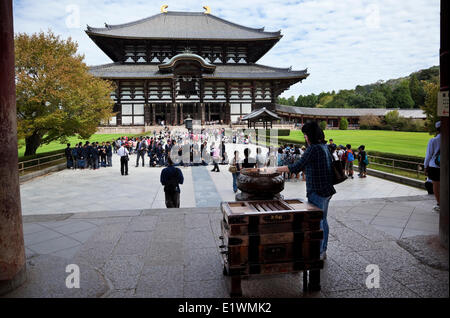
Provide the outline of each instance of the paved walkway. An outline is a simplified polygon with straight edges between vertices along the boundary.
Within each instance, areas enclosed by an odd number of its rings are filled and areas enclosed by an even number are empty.
[[[27,283],[5,297],[224,297],[228,297],[228,279],[223,276],[219,250],[220,221],[222,217],[219,208],[186,208],[182,209],[158,209],[136,210],[24,216],[24,228],[27,259]],[[302,274],[289,274],[260,277],[253,276],[242,282],[244,297],[402,297],[449,297],[448,251],[438,251],[440,264],[447,264],[446,268],[431,267],[424,262],[437,246],[428,244],[422,244],[421,258],[417,258],[398,244],[396,238],[367,224],[366,216],[386,214],[414,205],[425,207],[422,197],[405,197],[386,199],[350,200],[333,205],[329,214],[330,236],[326,262],[321,277],[322,291],[306,295],[302,293]],[[80,268],[80,289],[68,289],[65,285],[67,275],[65,271],[67,264],[77,264]],[[370,264],[377,264],[380,270],[380,288],[368,289],[365,283],[367,278],[366,267]]]
[[[118,156],[114,155],[112,168],[102,168],[98,170],[65,170],[32,180],[21,185],[22,215],[58,214],[67,213],[145,209],[156,209],[165,208],[163,187],[159,183],[161,168],[135,167],[135,155],[131,156],[129,164],[129,176],[120,176]],[[374,177],[369,176],[363,179],[357,178],[345,182],[336,186],[337,194],[332,197],[331,205],[337,207],[345,206],[348,200],[383,198],[377,205],[356,207],[352,208],[352,215],[397,238],[438,233],[438,214],[430,211],[434,204],[433,196],[427,196],[426,191]],[[232,176],[225,165],[220,165],[220,172],[211,172],[212,165],[207,166],[191,167],[182,168],[185,180],[181,188],[181,208],[204,207],[217,207],[221,201],[234,201],[235,195],[232,189]],[[296,179],[285,182],[285,190],[281,193],[287,198],[306,198],[306,183]],[[424,201],[392,209],[384,198],[406,197],[421,196]],[[247,145],[233,145],[227,145],[227,153],[232,154],[235,148],[242,152]],[[249,145],[255,154],[256,145]]]

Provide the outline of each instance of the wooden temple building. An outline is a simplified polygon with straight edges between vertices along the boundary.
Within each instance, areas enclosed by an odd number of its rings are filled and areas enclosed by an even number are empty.
[[[87,27],[86,33],[113,62],[109,64],[90,67],[90,71],[93,75],[115,82],[116,89],[111,95],[115,102],[114,109],[116,115],[109,121],[108,126],[138,126],[163,124],[170,125],[182,125],[185,118],[190,117],[195,120],[201,120],[202,124],[213,121],[224,124],[236,123],[252,111],[263,108],[274,111],[277,97],[292,85],[308,77],[307,70],[294,71],[289,68],[278,68],[257,64],[258,60],[272,48],[283,36],[279,32],[268,32],[261,28],[251,28],[227,21],[211,14],[207,6],[205,12],[170,12],[163,5],[161,13],[141,20],[119,25],[111,25],[105,24],[104,28]]]
[[[273,122],[281,120],[281,119],[277,114],[266,109],[266,107],[264,107],[253,111],[249,114],[245,115],[242,119],[243,121],[247,121],[248,125],[248,128],[252,128],[252,124],[253,125],[253,129],[261,128],[266,129],[270,127],[271,129],[273,126]]]
[[[343,118],[347,118],[349,125],[348,124],[349,129],[358,129],[360,125],[359,123],[361,118],[369,115],[376,116],[383,120],[387,113],[398,110],[399,116],[413,120],[426,120],[426,115],[422,109],[409,109],[387,108],[321,108],[299,107],[282,105],[276,104],[274,111],[281,118],[281,122],[302,125],[308,121],[314,121],[318,122],[325,121],[327,124],[327,129],[338,129],[340,120]]]

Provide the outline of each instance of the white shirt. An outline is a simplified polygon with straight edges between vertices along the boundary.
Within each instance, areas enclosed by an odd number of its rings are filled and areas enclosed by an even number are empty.
[[[124,147],[123,146],[119,148],[117,152],[117,153],[120,157],[125,156],[129,154],[128,150]]]
[[[440,138],[440,134],[437,135],[437,136],[431,139],[430,140],[427,147],[426,155],[424,163],[424,167],[426,168],[430,167],[439,168],[435,163],[436,156],[440,149],[440,142],[441,144]]]

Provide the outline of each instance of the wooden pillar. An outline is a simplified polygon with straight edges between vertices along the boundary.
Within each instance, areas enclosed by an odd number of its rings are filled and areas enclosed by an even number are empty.
[[[208,118],[209,123],[211,120],[211,104],[209,103],[207,103],[208,116],[207,116]]]
[[[254,111],[256,107],[256,89],[255,85],[256,87],[256,82],[254,81],[251,82],[252,85],[251,90],[251,94],[252,102],[251,111]]]
[[[2,152],[2,160],[0,160],[0,295],[5,294],[20,286],[26,279],[26,263],[22,221],[18,167],[17,128],[16,102],[15,89],[13,11],[12,0],[2,0],[0,4],[0,117],[0,139],[3,143]]]
[[[149,104],[145,104],[144,107],[144,121],[145,125],[149,125],[151,121],[151,111],[150,106]]]
[[[450,130],[448,113],[446,117],[440,117],[441,125],[441,137],[440,154],[441,158],[440,171],[440,206],[439,229],[439,236],[441,244],[448,249],[449,245],[449,128]],[[450,29],[450,25],[449,21],[450,17],[450,2],[445,0],[441,0],[441,13],[440,62],[440,91],[449,91],[450,86],[449,71],[448,73],[450,59],[449,61],[450,49],[449,45]]]
[[[178,120],[177,116],[178,114],[177,107],[177,103],[173,103],[172,106],[172,110],[171,108],[172,113],[172,117],[171,115],[172,121],[172,125],[174,125],[174,126],[178,124],[178,123],[177,119]]]
[[[200,103],[201,120],[201,124],[204,125],[205,123],[205,103],[202,102],[203,103]]]
[[[230,88],[229,81],[226,81],[225,88],[226,106],[225,120],[227,124],[230,124],[231,122],[231,113],[230,94]]]
[[[226,122],[224,120],[224,116],[225,108],[223,103],[219,103],[218,106],[219,104],[219,118],[221,123],[222,123]]]
[[[170,118],[170,105],[171,105],[170,103],[166,103],[165,105],[164,103],[164,124],[167,125],[169,124]]]
[[[121,94],[121,84],[120,80],[117,80],[117,98],[118,112],[116,116],[116,122],[117,126],[121,126],[122,124],[122,113]]]
[[[170,104],[168,108],[170,109],[169,123],[167,125],[170,123],[170,125],[175,125],[176,116],[175,112],[176,102],[176,79],[175,76],[172,80],[171,85],[171,90],[172,104]]]
[[[179,118],[180,117],[179,121],[180,125],[183,125],[184,123],[183,106],[183,103],[180,103],[180,114]]]
[[[154,102],[152,105],[152,125],[156,125],[157,124],[156,121],[156,105]]]

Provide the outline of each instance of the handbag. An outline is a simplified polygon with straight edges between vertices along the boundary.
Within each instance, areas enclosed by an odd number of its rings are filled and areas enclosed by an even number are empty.
[[[341,183],[347,179],[349,177],[347,177],[340,161],[336,160],[335,159],[331,152],[329,151],[332,161],[333,179],[333,185],[335,185]]]
[[[333,159],[332,163],[333,175],[333,185],[335,185],[341,183],[347,179],[347,176],[346,176],[341,164],[341,162]]]
[[[234,165],[230,165],[228,171],[232,173],[236,173],[237,171],[237,167]]]

